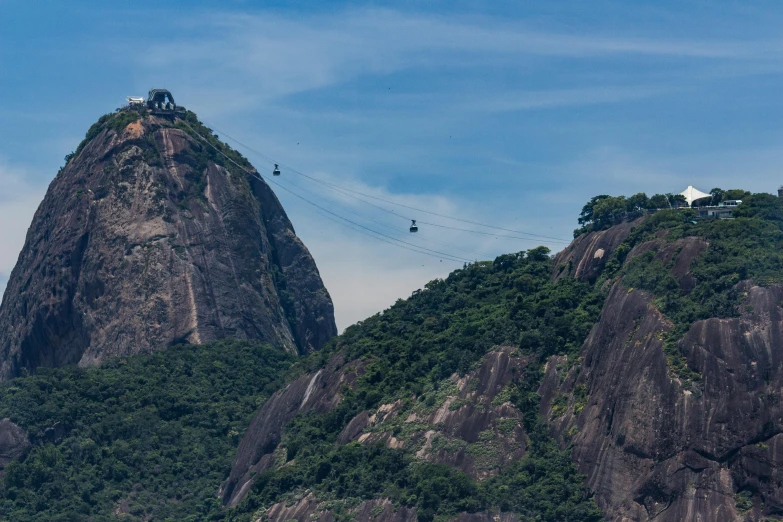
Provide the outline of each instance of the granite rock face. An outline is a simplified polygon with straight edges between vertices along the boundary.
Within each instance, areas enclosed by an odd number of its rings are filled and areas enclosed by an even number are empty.
[[[179,118],[166,119],[148,115],[124,125],[119,113],[98,125],[80,150],[56,176],[35,215],[16,266],[11,275],[0,309],[0,378],[6,379],[42,366],[85,365],[100,364],[105,358],[154,351],[179,343],[204,343],[228,337],[267,341],[291,352],[306,353],[318,349],[336,333],[332,303],[311,255],[299,239],[274,193],[265,182],[252,177],[209,147]]]
[[[31,446],[26,433],[22,428],[14,423],[9,418],[0,420],[0,474],[10,462],[21,458]]]
[[[380,405],[376,410],[359,412],[343,429],[338,438],[339,445],[354,442],[368,445],[381,444],[413,454],[418,460],[447,465],[466,473],[476,480],[487,479],[524,456],[528,448],[528,439],[522,421],[522,413],[502,394],[530,362],[513,347],[498,347],[485,355],[478,368],[461,377],[455,374],[441,383],[442,394],[437,402],[428,407],[405,405],[400,401]],[[224,505],[232,507],[240,503],[253,485],[253,477],[286,461],[280,446],[285,425],[297,415],[311,410],[320,413],[330,412],[342,400],[341,389],[355,387],[358,378],[364,375],[368,360],[345,361],[337,354],[321,370],[303,375],[275,394],[259,409],[240,443],[230,475],[219,492]],[[280,505],[268,512],[269,520],[305,520],[322,509],[312,496],[291,507]],[[361,508],[356,514],[356,520],[400,521],[415,520],[415,510],[391,511],[385,507],[381,518],[363,518]],[[494,520],[490,518],[460,518],[459,520]],[[318,515],[320,520],[331,520],[325,512]],[[370,505],[367,511],[382,509],[377,505]],[[486,440],[480,436],[490,434],[492,440]],[[491,451],[474,451],[480,448]]]
[[[596,279],[615,250],[628,236],[631,230],[640,220],[632,222],[625,222],[605,230],[592,232],[578,236],[566,249],[556,255],[554,261],[555,271],[553,275],[556,279],[563,277],[572,277],[585,281],[592,281]]]
[[[241,441],[228,479],[221,487],[219,495],[225,505],[232,507],[238,504],[244,497],[253,483],[254,476],[275,466],[275,451],[280,443],[285,425],[297,415],[312,410],[318,413],[324,413],[332,410],[341,400],[340,390],[344,387],[354,387],[357,378],[364,373],[366,362],[354,361],[346,366],[341,356],[334,356],[325,367],[313,374],[305,374],[269,398],[257,412]]]
[[[740,317],[707,319],[693,323],[678,345],[690,369],[701,374],[698,382],[684,381],[671,370],[662,341],[672,325],[656,308],[649,293],[624,287],[621,280],[613,281],[599,321],[583,345],[581,366],[569,367],[564,357],[551,357],[541,389],[543,412],[563,445],[573,444],[573,457],[609,521],[664,521],[697,520],[705,522],[776,519],[783,516],[783,404],[779,398],[783,380],[783,291],[780,286],[759,287],[746,280],[736,286],[745,296]],[[688,237],[675,241],[653,240],[638,245],[627,255],[630,259],[649,250],[669,267],[684,295],[692,289],[695,281],[689,271],[690,262],[709,246],[700,238]],[[553,407],[557,397],[567,397],[566,409]]]
[[[338,519],[328,507],[327,503],[317,501],[314,495],[310,493],[299,501],[291,504],[281,503],[274,504],[261,515],[258,522],[309,522],[316,520],[323,522],[333,522]],[[417,509],[401,506],[397,507],[387,499],[375,499],[362,502],[350,510],[351,520],[358,522],[417,522]],[[519,516],[509,513],[499,513],[480,512],[476,513],[462,513],[452,518],[447,522],[519,522]]]

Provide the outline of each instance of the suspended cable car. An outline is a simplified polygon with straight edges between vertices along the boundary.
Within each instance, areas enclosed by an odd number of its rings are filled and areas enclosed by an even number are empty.
[[[278,164],[275,164],[274,166],[273,175],[276,176],[280,176],[281,174]]]
[[[410,230],[411,233],[415,233],[418,232],[418,227],[416,223],[416,220],[412,220],[412,222],[409,230]]]

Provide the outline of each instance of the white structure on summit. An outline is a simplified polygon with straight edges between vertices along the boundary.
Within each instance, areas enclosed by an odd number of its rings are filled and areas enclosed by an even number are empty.
[[[680,193],[683,197],[684,196],[689,206],[692,206],[693,201],[705,198],[710,198],[711,194],[703,192],[699,190],[692,186],[688,186],[684,191]]]

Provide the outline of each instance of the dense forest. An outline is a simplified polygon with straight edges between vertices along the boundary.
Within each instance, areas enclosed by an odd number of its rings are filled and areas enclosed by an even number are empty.
[[[203,520],[205,515],[218,509],[216,489],[230,467],[237,443],[257,406],[281,384],[281,376],[290,365],[291,356],[271,347],[236,341],[228,341],[200,346],[177,346],[157,353],[114,360],[99,368],[78,368],[42,369],[35,375],[15,379],[0,386],[0,416],[7,417],[27,430],[33,446],[24,459],[6,466],[0,505],[0,520],[19,522],[33,521],[116,520],[119,514],[130,520]]]

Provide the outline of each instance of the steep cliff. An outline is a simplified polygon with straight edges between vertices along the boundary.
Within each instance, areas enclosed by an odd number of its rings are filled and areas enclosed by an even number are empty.
[[[252,178],[216,152],[215,147],[251,171],[250,163],[221,143],[189,113],[164,118],[124,111],[102,117],[90,130],[84,142],[57,175],[35,215],[16,266],[11,275],[0,309],[0,377],[5,379],[42,366],[99,364],[108,357],[155,351],[177,343],[203,343],[229,337],[268,341],[291,352],[305,353],[320,349],[336,332],[332,303],[310,254],[299,239],[275,195],[265,182]],[[210,141],[205,144],[195,131]]]
[[[573,457],[608,520],[661,521],[697,520],[707,522],[773,519],[783,516],[783,463],[778,450],[783,448],[783,410],[778,396],[783,382],[783,289],[780,252],[783,236],[776,220],[754,218],[696,223],[671,214],[649,219],[614,249],[615,272],[603,276],[608,293],[600,319],[587,338],[580,355],[582,363],[568,367],[566,356],[550,359],[541,389],[543,411],[562,444],[573,445]],[[590,264],[595,255],[591,251],[577,252],[579,240],[559,257],[575,257],[578,266]]]
[[[330,360],[314,361],[312,367],[260,409],[242,442],[230,476],[221,490],[223,504],[261,520],[341,520],[343,515],[369,521],[426,520],[596,520],[578,476],[569,467],[572,459],[607,521],[763,521],[783,518],[783,412],[779,396],[783,381],[783,202],[762,194],[747,198],[733,220],[697,220],[689,210],[667,210],[578,236],[569,247],[550,260],[538,249],[471,266],[432,283],[406,301],[345,331]],[[380,462],[393,471],[392,456],[400,458],[406,472],[379,473]],[[435,499],[429,495],[432,476],[443,490]],[[553,435],[560,450],[550,448],[546,433]]]

